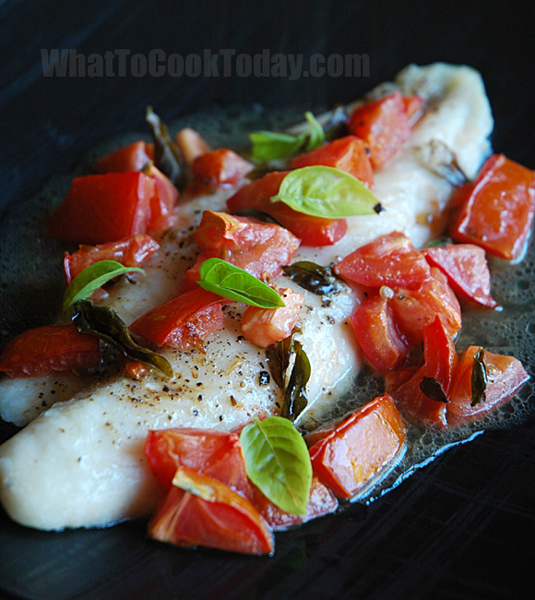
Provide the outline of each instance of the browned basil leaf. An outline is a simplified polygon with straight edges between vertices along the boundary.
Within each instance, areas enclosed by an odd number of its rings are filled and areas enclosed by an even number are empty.
[[[295,360],[288,384],[285,389],[284,400],[281,412],[281,416],[293,421],[297,418],[302,411],[306,408],[308,401],[306,393],[306,386],[309,380],[311,372],[311,366],[308,358],[299,341],[294,340],[292,345],[295,356]]]
[[[72,322],[80,332],[90,333],[111,344],[119,350],[127,357],[147,364],[168,377],[173,377],[173,371],[171,366],[165,358],[134,341],[126,325],[120,318],[115,311],[108,307],[96,304],[88,299],[83,299],[74,303],[73,307],[74,311]]]
[[[479,349],[472,359],[474,359],[471,377],[471,406],[475,406],[480,402],[485,401],[486,390],[488,382],[487,371],[484,361],[484,349],[479,347]]]
[[[340,281],[334,274],[332,266],[323,267],[311,261],[299,261],[290,265],[282,267],[286,275],[303,288],[317,295],[327,295],[339,293],[344,288]]]
[[[439,402],[448,403],[449,401],[446,395],[442,386],[435,378],[431,377],[423,377],[422,381],[419,386],[422,393],[431,399]]]

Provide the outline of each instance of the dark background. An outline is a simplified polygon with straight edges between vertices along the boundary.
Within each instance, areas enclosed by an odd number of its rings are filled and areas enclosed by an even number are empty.
[[[0,5],[0,138],[1,206],[27,201],[51,176],[70,172],[82,151],[111,136],[133,130],[144,131],[144,110],[149,102],[167,122],[206,107],[239,104],[331,106],[354,99],[374,85],[391,78],[409,62],[426,64],[437,60],[469,64],[482,72],[495,117],[494,149],[527,166],[535,169],[534,130],[535,121],[534,14],[518,3],[448,2],[292,2],[140,2],[113,0],[105,2],[28,0]],[[522,585],[530,581],[535,529],[535,442],[532,421],[511,431],[487,432],[472,443],[455,448],[413,476],[399,488],[368,507],[323,520],[277,538],[277,555],[271,559],[244,558],[211,552],[188,553],[144,540],[144,523],[124,524],[109,530],[47,534],[18,528],[0,511],[0,596],[44,600],[81,599],[154,600],[162,598],[361,598],[369,600],[412,599],[508,599],[533,597]],[[122,49],[146,55],[155,48],[184,55],[229,49],[252,55],[266,49],[285,54],[322,55],[356,53],[370,56],[369,77],[303,77],[294,81],[281,77],[133,77],[43,77],[40,49],[73,48],[86,55]]]

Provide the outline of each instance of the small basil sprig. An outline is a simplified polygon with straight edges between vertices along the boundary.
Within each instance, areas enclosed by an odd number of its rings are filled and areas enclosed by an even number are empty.
[[[113,345],[127,357],[143,362],[154,368],[169,378],[173,377],[172,367],[164,357],[135,342],[131,336],[125,324],[116,313],[110,308],[102,305],[98,305],[87,299],[77,300],[73,306],[75,313],[71,319],[78,331],[92,334]]]
[[[100,287],[112,279],[121,275],[131,272],[139,272],[145,275],[145,271],[137,267],[126,267],[117,261],[109,260],[102,260],[88,266],[74,278],[66,289],[63,300],[63,311],[67,316],[72,310],[74,303],[83,298],[88,298]]]
[[[283,404],[281,408],[281,415],[291,421],[295,420],[306,407],[308,402],[306,394],[306,389],[311,373],[311,367],[309,359],[300,342],[295,340],[295,330],[291,336],[274,344],[267,348],[266,355],[270,365],[270,370],[275,382],[284,393]],[[296,355],[289,378],[287,377],[292,355]]]
[[[344,288],[340,281],[334,274],[332,266],[323,267],[311,261],[297,261],[291,265],[283,266],[282,269],[286,275],[303,288],[317,295],[329,295],[338,293]]]
[[[253,145],[251,152],[252,158],[262,161],[266,161],[288,158],[296,154],[301,151],[310,151],[322,145],[325,139],[325,135],[322,127],[311,112],[306,112],[305,116],[308,122],[306,129],[300,135],[293,135],[286,133],[269,131],[263,130],[250,133],[249,137]]]
[[[472,407],[485,400],[486,391],[488,383],[488,379],[486,366],[484,362],[484,354],[485,352],[483,348],[479,348],[473,358],[473,366],[471,376],[471,405]]]
[[[200,280],[198,284],[203,288],[225,298],[261,308],[272,309],[286,306],[276,291],[246,271],[219,258],[211,258],[204,261],[200,267]]]
[[[176,144],[170,139],[167,127],[160,118],[149,105],[146,110],[146,121],[150,128],[154,145],[154,161],[157,168],[172,181],[179,190],[182,190],[188,182],[190,177],[190,173],[180,150]]]
[[[256,418],[241,431],[240,440],[244,455],[247,475],[269,500],[285,511],[295,514],[305,514],[312,480],[312,467],[307,447],[301,435],[288,420],[277,416],[271,416],[262,421]]]
[[[359,180],[350,174],[335,168],[321,165],[316,165],[293,170],[288,173],[282,181],[277,195],[271,198],[272,202],[281,201],[297,211],[309,215],[326,218],[342,218],[360,215],[368,215],[381,212],[382,208],[380,202],[368,188]]]

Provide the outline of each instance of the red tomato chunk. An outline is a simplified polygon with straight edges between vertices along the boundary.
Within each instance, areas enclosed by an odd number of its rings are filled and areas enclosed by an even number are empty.
[[[79,367],[86,368],[97,366],[100,361],[100,342],[98,338],[92,335],[78,332],[74,325],[46,326],[31,329],[22,333],[7,344],[0,357],[0,371],[4,372],[11,377],[33,377],[42,376],[52,371],[70,371]]]
[[[460,207],[450,230],[450,234],[454,240],[479,245],[489,253],[510,260],[516,258],[523,250],[531,229],[535,208],[535,173],[500,154],[491,156],[482,167],[475,182],[462,187],[455,196],[454,201]]]
[[[211,193],[220,187],[225,188],[229,188],[236,185],[242,181],[248,173],[252,171],[254,167],[251,163],[229,149],[218,149],[203,153],[196,158],[191,167],[193,180],[188,187],[188,191],[195,194],[204,193]]]
[[[127,267],[139,267],[147,261],[160,247],[158,243],[151,237],[145,234],[134,235],[127,237],[115,242],[109,242],[101,245],[91,246],[80,246],[79,250],[71,254],[65,251],[64,258],[64,273],[68,285],[79,273],[89,266],[97,262],[104,260],[113,260]]]
[[[337,497],[347,499],[352,497],[376,476],[380,475],[405,449],[405,437],[406,433],[404,421],[390,396],[386,394],[377,398],[346,418],[333,429],[328,428],[325,433],[325,437],[316,442],[309,450],[314,472],[334,493]],[[316,439],[321,434],[316,433]]]
[[[151,159],[147,150],[146,144],[142,140],[121,148],[116,151],[111,153],[104,157],[100,158],[95,161],[95,170],[101,174],[115,172],[141,171]]]

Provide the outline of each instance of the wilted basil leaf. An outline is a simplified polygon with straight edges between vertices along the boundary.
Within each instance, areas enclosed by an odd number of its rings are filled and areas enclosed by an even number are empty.
[[[311,372],[311,366],[308,358],[299,341],[293,340],[293,351],[295,354],[295,360],[288,384],[285,389],[283,405],[281,409],[281,416],[293,421],[297,418],[302,411],[306,408],[308,401],[306,394],[306,386],[310,378]]]
[[[338,293],[343,289],[343,285],[335,275],[331,266],[323,267],[311,261],[298,261],[291,265],[283,266],[282,268],[286,275],[303,288],[317,295],[329,295]]]
[[[484,361],[484,348],[479,348],[479,349],[473,358],[473,365],[471,377],[471,406],[475,406],[480,402],[485,400],[486,390],[488,382],[487,371]]]
[[[164,357],[135,342],[131,336],[125,324],[116,313],[109,307],[98,305],[87,299],[83,299],[76,302],[73,307],[75,312],[72,318],[72,322],[80,332],[90,333],[111,344],[121,351],[126,356],[145,363],[159,371],[167,377],[173,377],[172,367]]]
[[[244,455],[247,475],[269,500],[285,511],[295,514],[305,514],[312,478],[312,467],[307,447],[301,435],[288,420],[277,416],[271,416],[262,421],[256,419],[241,431],[240,440]]]
[[[167,128],[158,115],[153,110],[149,105],[146,112],[146,121],[149,125],[154,143],[154,161],[157,168],[172,181],[179,190],[182,190],[188,182],[190,175],[189,170],[177,145],[170,139]]]
[[[281,183],[278,194],[270,199],[274,202],[281,201],[297,211],[309,215],[326,218],[341,218],[359,215],[367,215],[378,213],[382,210],[380,202],[362,182],[350,174],[335,168],[321,165],[315,165],[292,170],[284,178]]]
[[[205,289],[228,299],[244,303],[261,308],[272,309],[285,306],[283,300],[276,291],[246,271],[219,258],[212,258],[204,261],[200,267],[200,278],[199,285]]]
[[[81,299],[90,297],[96,290],[109,281],[114,278],[129,272],[139,272],[145,275],[145,271],[137,267],[126,267],[117,261],[109,260],[101,260],[87,267],[74,278],[66,289],[63,300],[63,310],[64,314],[68,314],[72,309],[73,304]]]
[[[435,378],[431,377],[423,377],[423,379],[419,386],[422,393],[431,399],[439,402],[448,403],[449,401],[446,395],[442,386]]]

